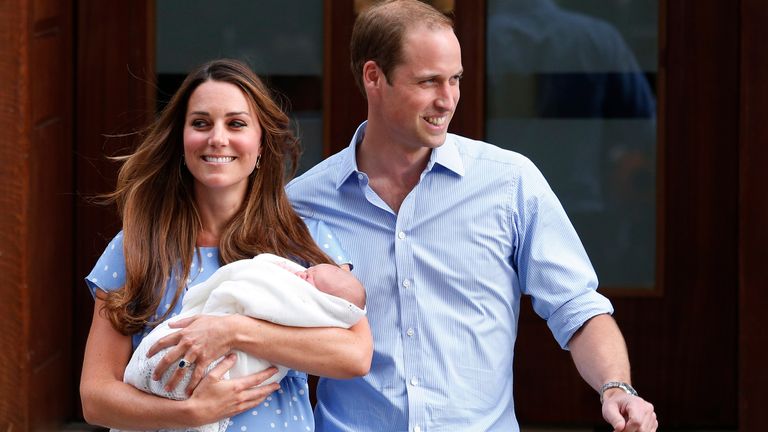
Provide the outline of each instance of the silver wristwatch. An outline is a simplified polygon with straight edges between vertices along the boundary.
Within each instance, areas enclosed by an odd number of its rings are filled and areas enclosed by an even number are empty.
[[[619,388],[626,392],[626,393],[634,396],[638,396],[637,392],[629,383],[615,381],[611,381],[602,385],[599,391],[600,397],[600,402],[602,405],[603,401],[604,392],[609,389],[615,388]]]

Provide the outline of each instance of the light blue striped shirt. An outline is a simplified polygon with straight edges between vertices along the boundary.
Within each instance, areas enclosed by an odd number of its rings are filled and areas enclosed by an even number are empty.
[[[518,431],[513,402],[513,356],[521,295],[531,295],[536,313],[546,320],[551,331],[563,349],[576,330],[593,315],[613,312],[610,302],[596,291],[597,279],[583,247],[560,204],[541,174],[526,157],[485,143],[450,134],[443,145],[434,150],[417,186],[406,197],[396,215],[369,186],[367,175],[357,169],[355,151],[365,132],[365,122],[358,130],[349,147],[327,159],[288,185],[288,194],[300,214],[324,221],[335,233],[354,264],[354,272],[367,289],[367,314],[374,338],[374,355],[370,374],[351,380],[320,379],[315,417],[318,431],[424,432],[468,430],[475,431]]]

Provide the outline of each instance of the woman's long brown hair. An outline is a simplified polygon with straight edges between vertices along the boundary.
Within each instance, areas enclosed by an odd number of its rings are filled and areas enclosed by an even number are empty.
[[[253,107],[262,130],[260,167],[250,175],[245,201],[223,231],[218,245],[221,265],[267,252],[300,260],[310,264],[331,262],[312,239],[304,223],[292,208],[284,191],[285,180],[294,175],[300,151],[297,140],[291,131],[288,117],[273,99],[268,89],[250,68],[240,61],[223,59],[209,62],[190,73],[157,119],[148,129],[143,140],[132,154],[117,159],[124,161],[119,171],[116,190],[106,198],[116,203],[123,221],[126,286],[107,294],[105,312],[112,325],[123,334],[133,334],[149,323],[158,306],[166,288],[172,289],[169,280],[177,281],[172,305],[158,321],[163,321],[179,299],[189,274],[201,222],[193,196],[193,177],[183,164],[183,130],[189,98],[198,86],[207,81],[228,82],[240,88]]]

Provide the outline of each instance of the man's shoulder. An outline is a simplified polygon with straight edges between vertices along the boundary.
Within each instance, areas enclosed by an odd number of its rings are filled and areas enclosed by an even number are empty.
[[[453,141],[452,141],[465,161],[472,161],[483,164],[494,164],[507,165],[511,167],[516,167],[532,165],[532,162],[528,158],[521,154],[498,146],[487,142],[453,134],[449,134]]]
[[[328,182],[335,183],[340,170],[343,164],[344,155],[349,149],[344,149],[341,151],[328,157],[288,183],[286,189],[290,194],[292,190],[310,186],[315,187],[324,182]]]

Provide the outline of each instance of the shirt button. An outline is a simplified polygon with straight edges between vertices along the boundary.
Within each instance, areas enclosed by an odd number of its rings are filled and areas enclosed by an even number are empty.
[[[397,236],[398,236],[399,239],[404,239],[406,238],[406,234],[402,231],[400,231]]]
[[[415,333],[414,329],[412,328],[408,328],[406,332],[407,336],[412,337]]]
[[[364,178],[364,174],[360,173],[358,173],[357,176],[359,180],[363,180]]]
[[[412,377],[410,380],[410,384],[414,386],[417,386],[419,383],[419,381],[417,377]]]
[[[411,284],[409,279],[405,279],[402,284],[406,288],[410,287]]]
[[[413,428],[413,432],[421,432],[421,430],[420,425],[419,427],[418,425]]]

